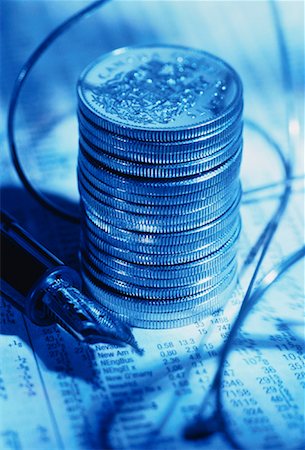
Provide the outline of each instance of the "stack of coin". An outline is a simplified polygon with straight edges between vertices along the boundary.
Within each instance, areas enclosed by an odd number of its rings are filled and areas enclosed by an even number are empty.
[[[233,292],[236,282],[236,248],[241,225],[239,211],[241,193],[239,174],[242,151],[242,85],[236,72],[223,61],[202,51],[178,46],[147,46],[121,49],[105,55],[86,68],[80,78],[78,87],[79,149],[78,177],[82,214],[82,232],[81,263],[85,288],[91,296],[132,325],[141,327],[158,328],[173,327],[193,322],[221,307]]]

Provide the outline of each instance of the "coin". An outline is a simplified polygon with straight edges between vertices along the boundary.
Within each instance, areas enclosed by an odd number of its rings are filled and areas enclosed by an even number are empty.
[[[107,206],[100,204],[96,208],[96,203],[88,202],[84,195],[82,198],[87,214],[93,222],[97,221],[99,223],[100,221],[111,224],[124,229],[144,232],[167,233],[186,231],[200,227],[211,222],[216,218],[225,214],[231,208],[233,209],[238,207],[240,200],[240,193],[235,197],[229,197],[226,202],[215,210],[209,207],[201,209],[196,212],[174,216],[143,215],[130,213],[127,215],[125,211],[107,207]]]
[[[211,155],[218,151],[230,143],[235,137],[240,135],[242,130],[242,124],[241,117],[230,125],[207,135],[202,136],[198,138],[184,141],[163,143],[157,142],[145,142],[127,138],[123,136],[114,135],[98,127],[84,119],[82,113],[79,113],[79,131],[87,140],[97,147],[110,154],[145,163],[163,164],[170,163],[176,163],[193,160]]]
[[[236,227],[228,233],[222,238],[215,240],[208,244],[198,242],[196,248],[192,248],[189,246],[184,249],[179,245],[175,252],[171,252],[167,246],[162,246],[162,252],[153,252],[145,251],[144,247],[128,249],[128,251],[122,246],[110,244],[105,240],[100,240],[97,236],[92,233],[87,237],[84,247],[88,253],[98,259],[100,252],[104,252],[108,254],[126,261],[138,264],[154,265],[156,266],[163,265],[184,264],[193,261],[195,261],[207,256],[220,249],[225,243],[236,240],[240,232],[240,227]]]
[[[184,232],[159,234],[154,233],[138,233],[133,231],[117,228],[107,224],[98,226],[86,216],[86,227],[82,230],[87,241],[91,239],[99,246],[106,244],[123,249],[127,252],[135,252],[160,255],[175,255],[168,247],[177,246],[179,254],[191,253],[206,249],[207,254],[216,250],[226,243],[235,232],[241,228],[241,222],[236,213],[230,221],[226,220],[226,225],[222,226],[220,234],[214,220],[214,227],[208,230],[206,225],[200,228],[194,229],[198,233],[193,233],[194,230]]]
[[[176,300],[176,299],[203,293],[221,283],[225,277],[229,276],[234,271],[236,271],[236,260],[232,264],[226,267],[221,273],[201,279],[185,286],[179,286],[175,285],[170,288],[167,286],[141,286],[137,284],[119,279],[117,277],[109,276],[100,272],[99,268],[94,265],[94,261],[86,262],[84,259],[83,263],[89,276],[98,280],[109,288],[118,291],[120,294],[143,298],[149,300]]]
[[[79,106],[85,116],[98,125],[112,133],[130,137],[134,139],[164,142],[184,140],[202,135],[235,121],[242,108],[242,85],[236,72],[227,64],[218,58],[205,52],[180,46],[139,46],[116,50],[94,61],[81,75],[78,85]]]
[[[235,178],[239,172],[242,153],[242,148],[240,147],[237,152],[224,163],[210,170],[193,175],[176,178],[166,178],[158,179],[141,177],[125,176],[100,165],[96,166],[91,158],[80,150],[78,164],[89,179],[99,181],[108,187],[123,189],[139,195],[152,196],[172,196],[184,194],[191,194],[194,192],[203,191],[208,187],[221,183],[225,183]]]
[[[97,148],[92,142],[90,142],[80,134],[79,145],[80,143],[80,149],[86,158],[92,161],[95,166],[101,166],[113,171],[133,176],[148,178],[175,178],[194,175],[211,169],[218,166],[228,160],[232,155],[236,153],[241,146],[242,140],[240,135],[227,145],[211,155],[202,157],[188,162],[164,164],[155,164],[140,163],[116,157],[106,152],[102,149]]]
[[[81,160],[79,160],[78,167],[78,174],[79,184],[85,184],[87,182],[94,187],[95,191],[99,193],[101,200],[105,195],[109,199],[116,199],[135,204],[150,206],[165,206],[171,204],[171,206],[195,202],[201,202],[204,198],[208,202],[211,196],[215,200],[219,194],[223,189],[227,189],[230,193],[230,188],[238,178],[231,173],[226,179],[221,179],[210,186],[204,186],[204,189],[200,189],[196,192],[189,193],[182,191],[175,195],[175,203],[170,203],[171,201],[166,194],[158,196],[151,195],[147,195],[144,193],[135,192],[126,188],[123,183],[112,186],[106,183],[101,179],[97,179],[83,164]]]
[[[202,51],[178,46],[137,46],[114,51],[96,60],[83,71],[78,84],[79,153],[78,162],[78,184],[81,200],[82,221],[81,234],[81,264],[85,290],[96,300],[132,325],[155,328],[171,327],[186,324],[220,307],[234,290],[237,270],[236,254],[241,225],[239,210],[241,191],[239,176],[242,153],[242,117],[243,105],[241,81],[235,71],[227,64],[218,58]]]

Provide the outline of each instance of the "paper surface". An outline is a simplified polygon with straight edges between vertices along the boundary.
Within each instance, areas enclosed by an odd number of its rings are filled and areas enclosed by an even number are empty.
[[[304,401],[305,379],[303,302],[304,298],[304,262],[301,261],[267,292],[246,322],[227,361],[222,385],[222,406],[228,434],[218,433],[205,440],[187,441],[183,438],[185,429],[200,412],[217,367],[217,357],[241,304],[248,277],[242,277],[234,297],[229,299],[225,308],[191,326],[169,330],[133,330],[145,354],[141,357],[128,348],[119,348],[102,344],[89,347],[78,343],[58,327],[37,328],[5,301],[1,301],[0,443],[0,449],[161,449],[230,449],[230,435],[240,447],[252,449],[298,449],[304,447]],[[75,114],[75,81],[81,68],[103,51],[131,43],[170,42],[203,47],[228,60],[241,73],[245,87],[245,114],[265,127],[285,148],[285,112],[283,102],[276,103],[281,91],[279,68],[268,6],[263,2],[252,2],[239,8],[232,2],[194,2],[192,12],[185,2],[115,2],[88,22],[73,30],[33,73],[20,109],[18,139],[24,161],[38,186],[60,198],[64,195],[69,202],[77,199],[75,168],[77,141],[77,126]],[[7,56],[1,113],[5,113],[12,81],[25,57],[54,25],[84,4],[80,2],[59,2],[30,2],[3,2],[7,23],[5,52]],[[53,217],[28,197],[17,180],[6,148],[1,154],[2,203],[34,236],[68,264],[77,267],[78,228]],[[282,180],[283,173],[278,159],[262,137],[246,126],[242,178],[244,190]],[[304,239],[304,186],[302,181],[293,185],[293,194],[286,213],[264,263],[261,276],[284,257],[301,246]],[[265,199],[242,205],[243,228],[238,256],[241,263],[277,204],[282,187],[259,194]],[[301,45],[290,34],[298,12],[291,9],[291,21],[285,25],[294,69],[296,74]],[[296,173],[301,174],[304,166],[302,146],[296,158]],[[262,25],[262,36],[255,40],[252,33],[258,20]],[[40,26],[33,27],[34,18],[39,16]],[[0,141],[7,146],[3,127]],[[297,84],[298,98],[302,97],[301,84]],[[220,22],[221,7],[227,21]],[[21,18],[18,30],[11,25]],[[244,34],[244,40],[238,39],[239,33]],[[115,34],[110,26],[116,23]],[[95,43],[98,35],[102,43]]]

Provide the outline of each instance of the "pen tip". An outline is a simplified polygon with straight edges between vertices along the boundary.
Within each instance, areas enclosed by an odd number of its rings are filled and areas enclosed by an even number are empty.
[[[135,350],[138,355],[144,355],[144,350],[140,348],[129,326],[120,319],[111,314],[109,311],[103,310],[100,306],[99,308],[95,304],[93,309],[91,301],[87,306],[87,307],[93,320],[95,324],[95,329],[97,334],[96,338],[101,342],[106,342],[107,341],[117,345],[129,345]]]
[[[144,349],[139,347],[139,346],[129,326],[125,324],[122,323],[120,327],[121,334],[121,340],[132,347],[136,352],[138,355],[142,356],[144,353]]]
[[[140,348],[137,342],[133,336],[133,334],[131,339],[127,341],[127,345],[128,343],[136,352],[139,356],[143,356],[144,354],[145,353],[143,348]]]

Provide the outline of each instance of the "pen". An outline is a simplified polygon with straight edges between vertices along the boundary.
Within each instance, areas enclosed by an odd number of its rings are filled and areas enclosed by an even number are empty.
[[[140,351],[129,327],[108,311],[85,296],[80,292],[81,278],[77,272],[63,263],[34,239],[8,214],[1,210],[1,279],[0,288],[1,296],[7,300],[24,314],[34,323],[41,326],[46,326],[56,322],[79,340],[90,343],[104,342],[119,345],[128,344]]]

